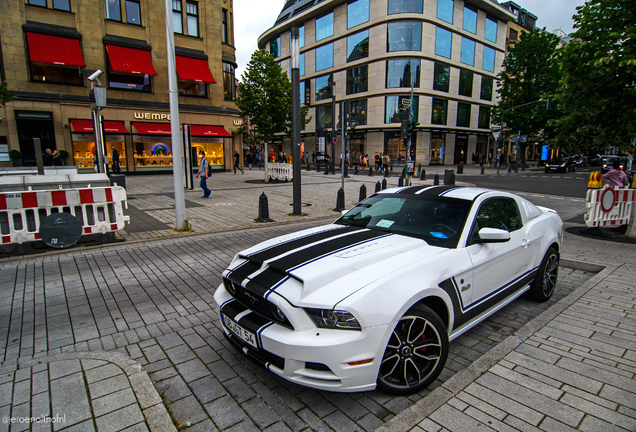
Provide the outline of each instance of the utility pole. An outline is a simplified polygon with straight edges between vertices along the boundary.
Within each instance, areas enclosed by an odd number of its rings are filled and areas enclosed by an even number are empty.
[[[301,191],[300,130],[300,92],[299,79],[300,75],[299,66],[299,28],[295,26],[291,30],[291,48],[292,52],[291,61],[292,93],[292,141],[293,187],[293,214],[297,216],[301,215]]]

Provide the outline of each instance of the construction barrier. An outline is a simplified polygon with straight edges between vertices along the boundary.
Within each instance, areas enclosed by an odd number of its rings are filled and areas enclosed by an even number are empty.
[[[293,165],[285,163],[269,163],[266,169],[265,176],[271,180],[278,180],[293,181]]]
[[[104,233],[122,230],[130,218],[123,214],[123,205],[127,205],[125,188],[118,186],[91,188],[32,191],[4,192],[0,193],[0,234],[3,244],[20,243],[41,240],[39,232],[41,222],[48,216],[54,213],[65,212],[73,215],[81,222],[83,229],[83,234]]]
[[[634,189],[607,187],[603,189],[588,189],[586,199],[586,203],[588,210],[584,217],[587,227],[593,227],[617,226],[628,224],[630,219],[631,211],[636,192]]]

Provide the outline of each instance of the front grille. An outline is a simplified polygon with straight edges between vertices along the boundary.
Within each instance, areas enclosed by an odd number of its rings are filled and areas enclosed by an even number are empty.
[[[282,321],[274,311],[276,306],[262,297],[249,291],[237,283],[225,278],[224,283],[227,292],[244,307],[261,316],[264,318],[274,322],[292,330],[295,330],[287,318]]]
[[[240,339],[231,334],[224,333],[225,337],[238,349],[242,352],[249,358],[264,368],[267,363],[269,363],[282,370],[284,370],[285,362],[284,358],[278,356],[270,352],[263,349],[257,349],[247,344]]]
[[[332,372],[330,368],[326,365],[321,363],[310,362],[306,362],[305,364],[305,368],[307,369],[319,371],[325,371]]]

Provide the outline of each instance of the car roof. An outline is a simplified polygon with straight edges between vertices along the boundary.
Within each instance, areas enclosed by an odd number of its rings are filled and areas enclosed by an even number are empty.
[[[418,195],[444,197],[473,201],[482,194],[488,193],[496,191],[490,189],[475,187],[464,187],[444,185],[439,185],[435,186],[412,186],[393,188],[380,191],[379,194],[412,195]],[[502,195],[511,196],[511,194],[501,192]]]

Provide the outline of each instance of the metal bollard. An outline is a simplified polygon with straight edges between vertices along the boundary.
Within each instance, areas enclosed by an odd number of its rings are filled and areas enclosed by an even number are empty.
[[[358,175],[359,174],[358,170],[358,166],[356,164],[354,170],[354,175]]]
[[[388,189],[387,188],[387,183],[386,179],[387,178],[383,179],[382,184],[382,190]]]
[[[402,177],[399,177],[398,182],[398,187],[403,187],[404,185],[404,177],[400,176]]]
[[[454,174],[453,170],[446,169],[444,172],[444,185],[454,185]]]
[[[273,220],[269,218],[268,201],[268,200],[267,196],[263,192],[259,198],[259,215],[257,219],[254,220],[257,222],[273,222]]]
[[[420,180],[426,180],[426,172],[425,170],[421,170],[421,175]]]
[[[369,176],[373,177],[373,167],[371,166],[369,166],[369,170],[368,175]]]
[[[309,172],[310,170],[310,164],[311,163],[307,162],[306,171]]]
[[[419,175],[422,169],[421,164],[422,163],[418,164],[418,173]]]
[[[458,166],[457,164],[457,174],[463,174],[463,170],[464,166],[463,164],[459,164]]]
[[[316,172],[321,172],[320,166],[319,165],[317,161],[316,166]]]
[[[384,177],[387,178],[385,177],[390,177],[389,170],[389,168],[386,168],[384,172]]]
[[[482,164],[481,169],[480,175],[481,174],[485,174],[485,168]]]
[[[439,185],[440,184],[439,175],[440,174],[436,173],[434,179],[434,183],[432,184],[437,185]]]
[[[345,208],[345,198],[344,189],[340,188],[337,194],[337,199],[336,208],[332,209],[334,210],[332,211],[341,212],[346,209]]]
[[[359,196],[359,202],[364,201],[362,200],[366,199],[367,193],[366,187],[364,184],[360,187]]]
[[[381,185],[380,181],[378,181],[375,186],[375,193],[376,193],[380,192],[382,188],[381,189]]]

